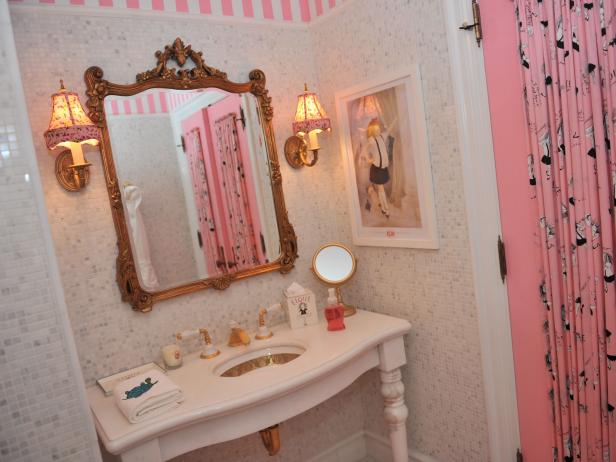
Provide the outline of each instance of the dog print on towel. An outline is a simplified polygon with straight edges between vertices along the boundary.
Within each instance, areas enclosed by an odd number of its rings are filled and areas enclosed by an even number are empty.
[[[122,400],[134,399],[132,398],[137,398],[149,391],[154,385],[158,383],[158,381],[152,383],[152,380],[149,376],[144,382],[128,391],[125,391],[126,397]]]

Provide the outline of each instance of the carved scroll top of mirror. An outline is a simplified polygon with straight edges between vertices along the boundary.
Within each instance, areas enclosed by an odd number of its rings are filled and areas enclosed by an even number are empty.
[[[176,38],[173,44],[165,46],[164,51],[157,51],[155,55],[157,59],[157,66],[150,70],[136,75],[137,82],[144,82],[156,78],[172,80],[189,81],[206,77],[219,77],[226,80],[227,74],[213,67],[206,65],[203,59],[202,52],[194,51],[190,45],[186,46],[180,38]],[[175,60],[181,68],[189,57],[194,62],[195,66],[193,69],[183,69],[167,68],[167,62],[171,59]]]
[[[297,241],[285,207],[280,170],[272,124],[273,111],[264,73],[257,69],[249,72],[249,81],[240,83],[228,80],[226,73],[206,64],[201,53],[177,38],[155,54],[156,66],[137,75],[135,83],[119,84],[104,80],[102,68],[92,66],[85,73],[89,116],[102,130],[101,156],[118,241],[117,280],[124,300],[141,312],[151,311],[153,303],[206,288],[225,289],[234,281],[276,270],[285,273],[291,270],[297,257]],[[136,194],[129,197],[127,189],[120,187],[130,181]],[[231,204],[232,198],[242,196]],[[241,236],[243,248],[238,245]]]
[[[331,243],[323,246],[316,251],[312,263],[312,268],[314,273],[317,278],[326,284],[335,287],[339,302],[345,306],[345,316],[349,316],[356,313],[355,307],[345,304],[342,299],[340,286],[349,281],[353,276],[356,270],[357,263],[355,257],[348,247],[341,244]]]
[[[271,121],[273,117],[273,110],[266,86],[266,80],[264,72],[258,68],[249,72],[249,83],[236,83],[229,80],[226,73],[205,63],[202,52],[194,50],[191,45],[186,45],[178,36],[173,43],[154,53],[157,60],[156,67],[136,75],[136,84],[118,85],[103,79],[103,70],[95,65],[87,69],[84,76],[87,87],[87,105],[90,119],[102,127],[104,123],[104,113],[102,101],[107,94],[130,95],[151,88],[163,88],[192,89],[213,87],[236,93],[243,92],[250,92],[261,99],[261,111],[266,121]],[[189,58],[194,62],[194,68],[182,68]],[[167,66],[170,60],[174,61],[181,67],[178,69]]]

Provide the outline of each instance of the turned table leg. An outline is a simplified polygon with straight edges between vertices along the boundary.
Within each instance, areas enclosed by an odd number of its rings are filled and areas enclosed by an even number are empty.
[[[408,410],[404,402],[404,385],[401,380],[401,373],[399,367],[390,371],[380,371],[381,379],[381,392],[384,398],[385,407],[384,412],[385,419],[389,427],[389,432],[393,458],[393,462],[408,462],[408,452],[406,428],[406,420],[408,416]]]

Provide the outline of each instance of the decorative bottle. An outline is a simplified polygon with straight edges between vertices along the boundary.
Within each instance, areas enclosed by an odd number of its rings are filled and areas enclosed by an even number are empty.
[[[325,316],[328,323],[327,330],[332,331],[336,331],[345,329],[344,318],[344,306],[339,302],[337,297],[335,288],[328,288],[329,295],[327,301],[327,305],[325,309]]]

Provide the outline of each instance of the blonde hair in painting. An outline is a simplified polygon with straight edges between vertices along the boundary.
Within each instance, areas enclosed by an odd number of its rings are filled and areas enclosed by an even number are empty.
[[[380,134],[381,130],[380,123],[378,119],[379,118],[373,118],[369,123],[367,127],[366,134],[367,138],[374,137]]]

